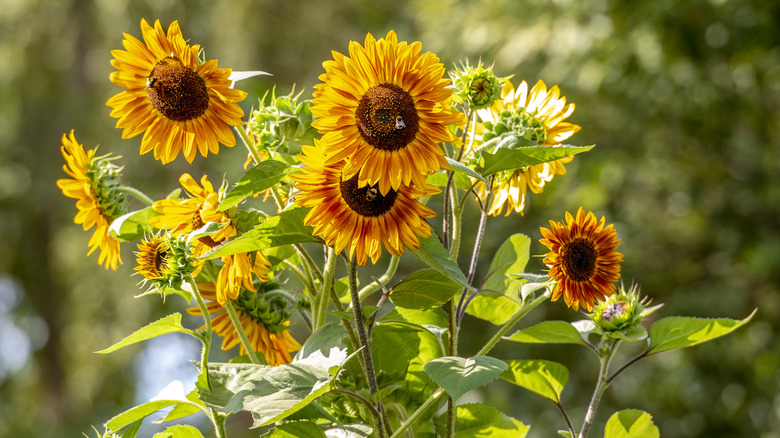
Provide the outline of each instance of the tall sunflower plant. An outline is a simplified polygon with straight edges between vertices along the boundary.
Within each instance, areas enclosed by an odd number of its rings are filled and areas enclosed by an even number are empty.
[[[98,264],[117,271],[121,247],[137,240],[135,273],[141,278],[141,295],[183,296],[188,319],[178,311],[145,326],[99,353],[108,353],[164,334],[183,333],[200,340],[203,354],[192,360],[200,374],[190,395],[146,402],[108,419],[100,436],[134,437],[147,417],[167,407],[159,422],[173,422],[197,414],[209,419],[209,436],[226,437],[226,420],[243,411],[252,415],[253,426],[269,437],[331,437],[526,436],[530,426],[490,405],[460,402],[465,394],[491,384],[516,385],[547,400],[560,412],[561,436],[587,437],[603,393],[615,378],[637,361],[662,352],[689,347],[728,334],[751,320],[666,317],[646,327],[645,320],[656,309],[636,286],[617,286],[623,261],[617,230],[582,207],[541,229],[545,272],[525,273],[533,241],[525,234],[510,234],[491,259],[484,278],[477,277],[481,246],[491,216],[523,214],[530,191],[538,196],[577,154],[593,148],[566,143],[581,127],[569,121],[575,107],[554,87],[496,76],[492,67],[464,62],[447,71],[440,59],[417,42],[400,41],[393,30],[380,40],[368,33],[363,43],[349,42],[346,54],[334,51],[311,95],[293,91],[284,96],[271,89],[247,116],[240,105],[248,95],[235,82],[263,72],[235,72],[203,58],[200,46],[187,44],[176,21],[165,30],[159,22],[142,22],[140,39],[124,33],[123,50],[113,50],[111,82],[124,89],[106,102],[124,140],[142,135],[140,150],[166,165],[181,156],[189,163],[198,155],[213,160],[228,147],[241,143],[249,150],[243,177],[231,184],[190,170],[156,200],[122,183],[118,158],[84,149],[72,131],[62,138],[65,177],[56,183],[64,195],[76,199],[76,223],[93,230],[87,255],[99,250]],[[497,343],[579,344],[593,353],[600,366],[585,418],[573,418],[564,393],[570,373],[564,364],[524,356],[522,348],[515,348],[517,359],[490,355]],[[606,422],[605,437],[660,436],[648,413],[628,408],[612,414]],[[585,319],[521,324],[536,307],[560,300],[574,311],[583,310]],[[460,333],[477,318],[495,325],[478,350],[459,344]],[[156,437],[202,437],[204,432],[187,423],[170,425]],[[641,353],[614,366],[619,345],[642,344]],[[220,340],[230,362],[212,362],[212,342]],[[463,228],[477,229],[474,245],[463,249]],[[464,224],[463,212],[478,209],[479,224]],[[384,274],[366,278],[368,260]],[[403,257],[410,273],[398,276],[399,259]]]

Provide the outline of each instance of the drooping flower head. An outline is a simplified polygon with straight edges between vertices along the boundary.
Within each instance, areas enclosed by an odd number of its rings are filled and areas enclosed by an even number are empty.
[[[209,223],[223,224],[222,228],[211,234],[200,237],[194,243],[193,254],[197,257],[228,239],[237,235],[238,231],[232,222],[232,218],[225,212],[219,211],[219,206],[224,196],[224,187],[216,192],[205,174],[201,179],[200,185],[191,175],[185,173],[180,177],[179,181],[190,197],[185,199],[167,199],[156,201],[151,207],[160,214],[148,220],[149,225],[158,229],[169,230],[173,236],[181,236],[200,229]],[[253,275],[262,281],[269,280],[270,263],[260,250],[248,253],[239,253],[221,257],[222,266],[218,275],[217,288],[218,303],[224,303],[227,298],[236,299],[241,286],[253,291]]]
[[[287,305],[286,299],[273,293],[274,283],[265,283],[255,292],[244,289],[232,302],[241,325],[253,349],[257,352],[262,353],[269,365],[275,366],[292,362],[291,352],[299,351],[301,346],[292,336],[288,330],[290,314],[286,309]],[[243,346],[227,312],[223,302],[218,302],[216,288],[213,283],[202,282],[197,284],[200,294],[204,299],[209,300],[206,304],[207,309],[212,318],[212,326],[214,331],[223,338],[221,348],[226,351],[238,344],[242,355],[247,353]],[[202,310],[197,306],[186,309],[188,313],[195,315],[202,315]]]
[[[344,160],[326,166],[322,148],[315,142],[315,146],[303,146],[304,154],[299,156],[304,165],[302,174],[293,175],[297,188],[302,192],[296,195],[296,205],[312,208],[305,218],[305,224],[315,227],[313,234],[322,237],[329,246],[334,246],[337,253],[348,247],[350,259],[355,256],[358,264],[365,265],[368,257],[376,264],[382,252],[382,244],[391,254],[399,256],[405,252],[405,246],[415,249],[419,248],[418,237],[429,237],[431,233],[430,226],[424,219],[436,216],[434,212],[419,202],[417,198],[441,192],[435,187],[427,184],[410,186],[402,185],[397,189],[390,189],[382,195],[377,184],[359,187],[357,173],[347,179],[344,170]]]
[[[566,104],[566,98],[561,96],[559,88],[555,86],[548,90],[545,84],[540,80],[529,92],[527,84],[524,80],[516,90],[509,80],[505,82],[502,88],[502,99],[496,101],[490,109],[483,109],[478,111],[485,129],[481,140],[487,141],[501,134],[508,132],[538,144],[551,146],[559,144],[580,130],[581,126],[563,121],[573,113],[576,106],[572,103]],[[551,181],[555,175],[563,175],[566,171],[564,164],[570,162],[574,157],[568,157],[545,163],[537,164],[520,169],[498,172],[491,187],[495,195],[489,211],[490,215],[497,216],[503,212],[505,205],[507,217],[512,211],[522,214],[525,207],[527,188],[537,194],[542,192],[546,183]],[[483,184],[478,190],[481,199],[485,199],[485,188]]]
[[[550,221],[550,229],[540,227],[543,238],[539,241],[550,250],[545,257],[544,262],[549,268],[548,276],[557,281],[552,297],[552,302],[563,296],[566,305],[576,310],[581,306],[591,312],[595,300],[603,300],[614,293],[616,288],[614,284],[620,277],[620,263],[623,259],[622,254],[616,251],[620,241],[612,225],[606,226],[604,216],[599,222],[591,211],[586,214],[581,206],[574,217],[566,211],[566,224]]]
[[[184,239],[168,235],[150,237],[143,240],[138,246],[135,270],[144,278],[143,282],[151,281],[154,287],[161,291],[167,288],[179,288],[186,277],[194,272],[195,268],[194,260],[192,259],[189,246]]]
[[[325,149],[326,165],[330,166],[347,159],[343,167],[344,179],[349,180],[358,174],[358,187],[377,185],[380,194],[385,195],[391,190],[397,190],[403,185],[423,186],[428,174],[448,167],[440,142],[454,142],[456,137],[448,130],[448,125],[461,123],[463,115],[450,109],[451,90],[447,88],[449,80],[443,78],[445,70],[438,57],[429,52],[421,54],[421,43],[398,42],[396,34],[391,30],[385,38],[377,40],[368,33],[363,46],[353,40],[349,45],[349,57],[333,51],[334,59],[324,62],[325,73],[318,78],[323,82],[317,85],[311,110],[316,119],[312,124],[323,136],[319,145]]]
[[[109,228],[112,221],[125,212],[125,198],[123,193],[117,190],[119,186],[119,168],[111,163],[112,157],[95,157],[96,148],[85,152],[84,146],[77,141],[73,129],[69,135],[63,134],[61,151],[66,163],[62,168],[70,178],[58,179],[57,185],[65,196],[76,199],[77,213],[73,222],[82,225],[85,231],[95,226],[96,228],[88,244],[90,248],[88,255],[92,254],[95,250],[100,249],[98,264],[116,270],[121,261],[119,240],[109,234]]]
[[[166,35],[158,19],[152,27],[143,19],[140,24],[144,42],[124,33],[123,50],[114,50],[111,64],[117,70],[109,76],[113,83],[126,89],[108,100],[107,105],[112,108],[111,117],[118,118],[117,127],[123,129],[122,138],[132,138],[144,132],[140,153],[144,154],[154,150],[154,158],[165,164],[171,162],[181,153],[191,163],[198,151],[204,157],[210,152],[217,155],[220,145],[235,146],[235,138],[230,127],[242,125],[243,111],[237,103],[247,98],[245,92],[231,88],[230,69],[218,68],[217,59],[200,64],[199,57],[200,45],[189,46],[185,41],[177,21],[172,22]]]

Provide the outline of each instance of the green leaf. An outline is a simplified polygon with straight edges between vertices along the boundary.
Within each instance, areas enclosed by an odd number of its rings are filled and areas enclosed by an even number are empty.
[[[530,245],[531,239],[527,236],[523,234],[514,234],[507,239],[499,248],[494,257],[489,268],[486,278],[480,290],[491,290],[495,292],[513,297],[519,296],[519,288],[526,282],[524,280],[509,276],[509,274],[523,273],[530,257]]]
[[[419,329],[403,323],[387,322],[376,325],[373,329],[371,347],[374,364],[379,379],[395,381],[399,379],[403,379],[408,369],[409,364],[419,353],[421,339],[420,341]]]
[[[433,185],[441,187],[445,187],[447,183],[448,177],[448,172],[442,171],[429,176],[426,180],[427,183]],[[456,187],[463,190],[466,190],[470,188],[472,184],[472,182],[465,174],[461,173],[455,173],[453,178],[453,182]]]
[[[331,350],[329,357],[314,352],[304,359],[274,367],[250,364],[209,364],[209,374],[212,386],[208,388],[200,378],[197,383],[201,398],[207,405],[226,413],[235,413],[243,410],[251,413],[254,419],[253,427],[265,426],[287,417],[301,409],[331,389],[338,369],[349,359],[345,350]]]
[[[191,402],[179,400],[154,400],[132,408],[112,418],[106,422],[105,427],[111,431],[116,432],[129,425],[137,421],[142,420],[148,416],[162,409],[179,404],[191,404]]]
[[[556,403],[560,403],[560,394],[568,380],[569,373],[566,367],[558,363],[544,360],[511,360],[507,362],[509,369],[501,374],[501,378],[549,399]]]
[[[445,157],[447,161],[450,165],[450,170],[457,172],[476,179],[482,182],[486,187],[489,186],[487,182],[484,177],[472,169],[459,162],[456,161],[448,157]]]
[[[490,406],[479,404],[465,404],[457,407],[456,413],[455,438],[482,438],[486,437],[497,438],[524,438],[530,428],[514,418],[503,413]],[[446,414],[442,414],[436,421],[437,436],[444,436],[446,428]]]
[[[488,356],[476,356],[468,358],[448,356],[435,359],[427,363],[424,368],[427,374],[443,389],[455,400],[467,392],[484,385],[497,378],[507,367],[506,363],[498,359]]]
[[[185,397],[193,404],[185,403],[176,404],[166,416],[153,421],[155,423],[162,423],[177,420],[199,412],[208,412],[204,404],[200,401],[197,390],[193,390]]]
[[[268,219],[247,232],[231,239],[207,252],[199,259],[206,260],[233,254],[256,251],[271,247],[295,243],[314,242],[320,241],[311,235],[313,228],[304,225],[303,220],[309,209],[294,208],[282,212]]]
[[[755,309],[749,316],[742,320],[734,320],[725,318],[719,319],[707,319],[688,317],[669,317],[661,319],[652,325],[650,331],[650,344],[648,354],[653,354],[693,346],[728,334],[750,321],[757,311]]]
[[[246,198],[261,192],[271,187],[289,173],[290,166],[282,162],[273,160],[266,160],[251,168],[246,171],[240,180],[227,194],[219,206],[218,211],[225,211],[237,205]]]
[[[426,264],[462,286],[471,290],[474,290],[457,264],[450,256],[435,234],[427,238],[419,238],[420,246],[418,250],[409,249],[413,254]]]
[[[327,323],[310,335],[296,356],[296,360],[304,359],[312,355],[313,353],[318,351],[324,355],[328,356],[333,348],[342,349],[346,348],[344,341],[346,335],[346,331],[342,326],[332,323]]]
[[[532,326],[518,331],[504,339],[512,341],[526,343],[566,344],[580,344],[585,345],[579,331],[569,323],[564,321],[545,321]]]
[[[174,313],[149,324],[136,331],[115,344],[103,350],[98,351],[95,353],[104,354],[112,352],[124,347],[159,336],[171,333],[185,333],[197,337],[193,332],[185,328],[181,324],[181,313]]]
[[[193,426],[189,425],[175,425],[168,428],[164,431],[156,434],[152,438],[203,438],[203,436],[199,430]]]
[[[405,277],[399,284],[392,288],[390,299],[396,306],[413,309],[427,309],[438,306],[449,300],[461,290],[462,286],[437,270],[431,269],[423,269],[414,272]]]
[[[308,421],[294,421],[278,425],[261,437],[266,438],[326,438],[326,436],[322,429],[315,423]]]
[[[649,413],[640,410],[628,409],[617,412],[611,416],[606,425],[604,437],[607,438],[660,438],[660,434],[659,429],[655,426]]]
[[[552,161],[588,151],[596,145],[584,146],[558,145],[556,146],[530,146],[514,148],[506,147],[499,148],[493,153],[487,153],[483,152],[484,166],[481,172],[484,175],[489,175],[500,171],[521,168],[536,164]]]
[[[152,229],[147,223],[149,219],[159,215],[151,206],[144,209],[127,213],[114,220],[109,229],[109,234],[121,241],[130,241],[143,239],[147,234],[151,234]]]
[[[495,325],[504,325],[522,307],[521,303],[508,296],[489,291],[483,291],[478,294],[469,304],[465,312],[476,317],[490,322]]]

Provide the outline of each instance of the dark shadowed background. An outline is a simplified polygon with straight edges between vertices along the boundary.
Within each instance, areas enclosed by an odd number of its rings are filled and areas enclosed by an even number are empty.
[[[140,19],[180,22],[185,38],[206,48],[206,57],[235,70],[265,70],[275,75],[238,83],[250,96],[242,105],[247,112],[273,83],[284,94],[295,84],[309,94],[332,50],[346,52],[348,42],[395,29],[400,40],[423,41],[423,50],[437,53],[448,68],[465,57],[492,63],[498,75],[558,85],[577,109],[569,120],[582,126],[572,144],[598,144],[593,151],[579,156],[538,195],[532,195],[525,216],[492,219],[483,251],[485,267],[505,236],[522,231],[534,238],[532,254],[543,254],[538,227],[582,206],[614,223],[623,240],[623,281],[640,283],[644,293],[666,306],[657,314],[742,318],[758,307],[756,319],[733,335],[702,346],[646,359],[617,379],[605,397],[592,436],[601,436],[605,419],[617,408],[638,408],[650,412],[665,437],[780,437],[780,285],[780,3],[765,1],[558,0],[552,2],[499,0],[378,2],[348,1],[209,1],[5,0],[0,7],[0,437],[95,436],[90,427],[152,396],[177,377],[191,387],[198,345],[171,335],[108,355],[93,354],[167,312],[182,310],[184,302],[175,297],[162,304],[156,297],[138,298],[132,245],[123,245],[123,264],[116,273],[97,266],[97,256],[85,257],[89,235],[73,222],[75,202],[62,196],[54,182],[63,176],[59,137],[73,128],[84,146],[123,156],[124,181],[159,199],[178,186],[176,179],[184,171],[237,181],[247,151],[237,147],[188,165],[182,158],[165,167],[138,152],[141,137],[123,141],[105,100],[122,90],[109,82],[111,50],[121,49],[122,31],[140,38]],[[503,342],[494,353],[511,359],[542,358],[560,361],[572,371],[563,399],[576,423],[581,421],[595,378],[597,363],[583,347],[527,347]],[[497,382],[468,396],[486,402],[531,425],[531,437],[548,437],[564,425],[555,406],[535,395]],[[488,323],[467,319],[472,328],[461,353],[472,354],[487,340]],[[544,306],[532,317],[574,320],[581,317],[558,302]],[[476,212],[466,217],[465,231],[476,228]],[[406,255],[401,269],[410,269],[416,261]],[[248,424],[238,417],[232,427],[237,430]],[[474,236],[464,237],[464,254]],[[538,257],[530,269],[543,268]]]

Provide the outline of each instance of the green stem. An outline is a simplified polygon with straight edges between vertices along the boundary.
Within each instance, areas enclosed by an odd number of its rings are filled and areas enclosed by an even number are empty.
[[[361,301],[367,297],[370,294],[381,288],[381,284],[387,285],[387,284],[393,277],[396,273],[400,258],[396,256],[392,256],[385,272],[378,280],[370,283],[361,289],[358,294]]]
[[[357,393],[347,390],[336,388],[329,392],[334,392],[344,394],[350,396],[355,399],[362,404],[367,407],[374,417],[379,417],[379,413],[371,402]]]
[[[451,201],[450,200],[450,189],[452,186],[454,175],[454,171],[450,170],[448,173],[448,177],[444,192],[442,223],[443,244],[445,248],[449,248],[449,218]],[[458,152],[456,159],[456,161],[460,162],[466,150],[466,139],[469,125],[475,112],[466,109],[467,114],[465,127],[464,125],[461,144],[463,145]]]
[[[116,191],[126,193],[134,196],[146,205],[151,206],[154,202],[152,199],[139,190],[129,186],[120,186],[115,189]]]
[[[439,401],[446,393],[443,389],[439,389],[430,397],[401,424],[389,438],[398,438],[403,434],[405,430],[414,425],[417,421],[430,407],[439,402]]]
[[[597,382],[589,405],[586,414],[580,433],[577,438],[586,438],[595,416],[598,405],[602,396],[609,384],[608,379],[608,370],[610,362],[614,352],[614,348],[617,343],[616,340],[608,349],[606,353],[600,355],[600,368]]]
[[[463,203],[457,199],[457,191],[454,185],[451,188],[453,202],[452,209],[452,236],[450,248],[450,254],[453,260],[457,262],[458,257],[462,231],[462,219]],[[464,199],[468,197],[468,193],[465,193]]]
[[[225,304],[227,310],[232,323],[241,343],[252,363],[258,365],[263,364],[267,364],[258,357],[247,336],[236,312],[231,299],[227,298]]]
[[[540,304],[549,298],[550,294],[549,290],[547,290],[542,294],[516,312],[509,321],[502,326],[490,340],[486,343],[484,347],[477,352],[476,355],[483,355],[487,354],[513,326],[528,313]]]
[[[457,356],[457,343],[459,331],[459,327],[457,323],[457,309],[453,299],[449,299],[447,308],[448,318],[448,354],[451,356]],[[456,407],[452,398],[448,396],[445,436],[449,438],[454,437],[455,417]]]
[[[330,296],[327,290],[333,288],[333,281],[335,272],[336,260],[335,250],[331,247],[328,247],[324,274],[324,280],[321,284],[320,291],[315,298],[313,305],[314,312],[313,319],[313,331],[324,325]]]
[[[311,275],[308,275],[303,271],[296,265],[288,260],[284,260],[283,264],[300,278],[303,283],[305,288],[309,291],[309,297],[313,296],[316,291]]]
[[[215,426],[216,438],[226,438],[227,436],[226,432],[225,425],[226,416],[222,415],[212,408],[211,410]]]
[[[206,332],[202,335],[203,347],[201,358],[201,371],[205,376],[206,384],[210,389],[210,379],[208,371],[208,364],[210,352],[210,347],[212,340],[212,325],[211,316],[205,303],[199,292],[197,285],[192,275],[187,275],[187,281],[191,287],[191,291],[204,317]]]
[[[240,127],[233,127],[238,133],[247,149],[252,156],[255,163],[256,164],[260,163],[261,159],[258,151],[254,143],[248,136],[244,129]]]
[[[324,281],[324,277],[322,272],[312,258],[304,248],[299,244],[293,244],[293,246],[296,251],[305,264],[305,268],[306,267],[316,276],[318,281],[322,282]]]

